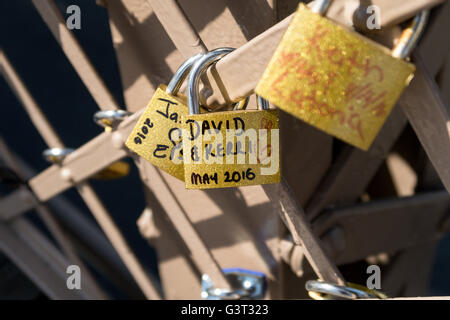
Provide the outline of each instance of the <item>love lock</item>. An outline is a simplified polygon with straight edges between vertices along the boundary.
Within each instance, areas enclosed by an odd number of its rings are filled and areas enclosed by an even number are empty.
[[[94,122],[100,126],[104,127],[106,132],[111,132],[116,129],[119,124],[127,117],[131,115],[132,113],[128,111],[118,109],[116,110],[102,110],[95,113],[93,117]],[[116,161],[106,168],[92,176],[92,178],[100,180],[110,180],[119,178],[124,177],[128,175],[130,170],[130,166],[127,162],[121,161]]]
[[[222,270],[233,289],[231,290],[219,288],[215,288],[209,275],[203,273],[201,284],[202,290],[201,295],[202,299],[209,300],[217,300],[262,299],[264,298],[267,287],[265,273],[238,268],[228,268]]]
[[[417,43],[427,21],[428,11],[423,11],[416,16],[409,27],[405,29],[395,47],[391,50],[357,33],[343,27],[324,17],[331,0],[318,0],[311,10],[301,3],[255,90],[256,93],[286,112],[321,130],[363,150],[368,150],[403,91],[414,76],[415,66],[406,60]]]
[[[74,149],[70,148],[52,148],[44,150],[43,154],[44,159],[51,163],[58,164],[62,162],[67,156],[73,152],[74,152]]]
[[[188,114],[188,109],[185,97],[178,93],[184,81],[188,75],[194,63],[204,55],[200,53],[187,59],[177,70],[167,86],[161,84],[156,90],[149,103],[128,138],[125,145],[131,150],[151,163],[175,177],[184,181],[184,167],[181,150],[181,117]]]
[[[344,286],[322,281],[311,280],[306,282],[305,287],[310,297],[315,300],[345,299],[355,300],[360,299],[386,299],[387,297],[385,294],[379,291],[367,288],[363,286],[351,283],[348,283]]]
[[[245,110],[245,103],[237,105],[233,111],[213,112],[200,113],[200,107],[198,95],[199,84],[202,74],[224,56],[233,51],[233,48],[220,48],[207,53],[194,64],[188,78],[188,101],[189,115],[182,116],[183,128],[183,134],[187,134],[183,139],[183,154],[185,183],[186,189],[201,189],[235,187],[276,183],[280,182],[279,125],[278,110],[268,110],[269,105],[263,99],[259,99],[258,110]]]
[[[131,112],[123,110],[117,109],[119,110],[102,110],[95,113],[93,117],[94,122],[99,125],[105,128],[105,131],[111,131],[111,130],[116,128],[124,119],[132,114]]]

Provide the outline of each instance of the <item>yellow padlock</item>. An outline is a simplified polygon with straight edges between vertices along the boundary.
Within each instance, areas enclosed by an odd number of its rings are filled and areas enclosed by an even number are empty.
[[[104,128],[105,132],[111,132],[116,129],[121,122],[126,118],[132,114],[131,112],[119,109],[113,109],[109,110],[101,110],[95,113],[93,119],[95,123]],[[120,178],[124,177],[128,175],[130,171],[130,166],[127,162],[118,160],[106,168],[91,176],[92,179],[105,180],[111,180]]]
[[[225,55],[233,50],[232,48],[220,48],[206,54],[195,63],[189,75],[188,84],[188,99],[189,115],[183,116],[183,149],[186,189],[202,189],[232,187],[273,183],[280,182],[279,136],[278,110],[263,110],[269,105],[259,103],[259,110],[240,110],[239,104],[234,111],[215,112],[199,114],[198,91],[200,77],[207,68]]]
[[[94,179],[105,180],[110,180],[120,178],[128,175],[130,168],[129,164],[123,161],[118,161],[105,168],[90,177]],[[46,149],[43,153],[43,157],[49,162],[55,164],[61,164],[66,157],[70,154],[74,152],[75,150],[71,148],[62,148],[56,147],[54,148]]]
[[[123,161],[116,161],[106,168],[93,175],[91,178],[101,180],[111,180],[121,178],[129,175],[130,170],[130,166],[127,162]]]
[[[129,136],[126,142],[127,147],[151,163],[184,182],[184,172],[181,140],[182,136],[181,131],[181,117],[188,114],[188,110],[185,97],[176,95],[193,65],[204,54],[198,54],[186,60],[186,61],[180,66],[167,86],[159,85],[147,107]]]
[[[348,143],[365,150],[369,148],[404,89],[413,77],[415,66],[405,61],[420,36],[427,19],[427,10],[416,17],[410,27],[404,31],[396,47],[391,51],[375,42],[343,27],[321,16],[326,12],[331,0],[317,0],[312,10],[300,3],[297,11],[277,48],[256,88],[255,92],[281,109],[310,124]]]

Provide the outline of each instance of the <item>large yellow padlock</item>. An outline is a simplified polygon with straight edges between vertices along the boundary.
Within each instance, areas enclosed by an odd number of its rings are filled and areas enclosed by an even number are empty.
[[[280,182],[279,135],[278,110],[260,110],[269,106],[259,103],[259,110],[239,110],[238,106],[235,111],[213,112],[199,114],[198,94],[199,78],[206,69],[220,58],[234,49],[228,48],[220,48],[206,54],[195,63],[189,75],[188,84],[188,99],[189,115],[183,116],[183,149],[186,189],[202,189],[232,187]]]
[[[188,110],[186,102],[186,98],[177,94],[183,82],[186,78],[193,65],[204,54],[198,54],[186,60],[181,66],[180,66],[167,86],[161,84],[155,92],[150,102],[126,141],[126,146],[133,151],[151,163],[184,182],[184,171],[181,140],[182,136],[181,125],[181,117],[188,114]]]
[[[416,17],[410,27],[404,31],[398,43],[392,52],[386,48],[355,32],[348,30],[326,18],[322,17],[331,1],[327,0],[317,0],[312,10],[301,3],[256,88],[255,92],[281,109],[310,124],[348,143],[365,150],[369,148],[404,89],[412,79],[415,69],[414,65],[403,60],[407,57],[414,46],[425,24],[427,11],[423,12]]]

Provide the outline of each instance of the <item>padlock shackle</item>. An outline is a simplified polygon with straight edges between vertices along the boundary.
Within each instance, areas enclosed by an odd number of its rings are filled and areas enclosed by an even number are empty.
[[[42,154],[44,158],[45,159],[49,162],[55,164],[60,164],[67,156],[75,151],[75,149],[69,148],[62,148],[54,147],[56,148],[52,148],[44,150]]]
[[[199,83],[201,75],[206,71],[208,67],[227,54],[234,50],[234,48],[225,47],[216,49],[205,54],[199,59],[195,63],[192,68],[189,74],[188,81],[188,86],[187,90],[189,114],[199,114],[198,91],[199,87]]]
[[[119,109],[113,109],[111,110],[101,110],[95,113],[93,117],[94,122],[100,126],[104,127],[105,128],[117,127],[118,124],[122,122],[125,118],[131,115],[132,115],[132,113],[128,111]]]
[[[311,9],[312,12],[317,13],[323,16],[324,15],[325,15],[332,1],[333,0],[316,0],[312,6]]]
[[[196,61],[201,58],[204,54],[202,52],[191,57],[184,61],[184,62],[177,70],[167,86],[166,91],[166,93],[172,95],[176,95],[180,89],[182,85]]]
[[[257,96],[257,105],[259,110],[269,110],[269,105],[270,107],[269,101],[265,99],[258,95]]]
[[[392,55],[397,58],[402,59],[406,59],[411,53],[416,46],[424,30],[428,20],[430,10],[426,9],[417,14],[414,18],[409,27],[404,30],[400,37],[400,38],[392,51]],[[317,13],[321,15],[325,15],[332,1],[333,0],[316,0],[311,7],[311,11]]]
[[[258,95],[256,95],[257,99],[257,106],[258,110],[269,110],[269,106],[270,106],[269,102],[265,99]],[[240,110],[244,110],[247,108],[248,102],[248,97],[235,104],[234,111]]]
[[[207,68],[227,54],[234,50],[234,48],[223,47],[213,50],[205,54],[200,54],[189,59],[181,66],[177,72],[182,68],[187,75],[190,69],[188,84],[188,106],[190,114],[199,114],[199,109],[198,96],[199,80],[201,76],[206,70]],[[259,110],[269,110],[269,102],[261,97],[257,96],[257,105]],[[248,97],[235,104],[234,110],[239,110],[246,109],[248,102]],[[181,84],[184,79],[179,81],[181,86]]]
[[[424,10],[417,14],[414,18],[410,25],[403,31],[399,39],[394,47],[392,51],[392,55],[397,58],[402,59],[406,59],[411,53],[416,46],[424,30],[428,20],[429,14],[429,10]]]

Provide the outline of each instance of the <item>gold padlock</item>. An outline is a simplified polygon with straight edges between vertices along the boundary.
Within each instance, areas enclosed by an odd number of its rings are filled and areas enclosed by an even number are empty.
[[[278,110],[263,110],[269,105],[259,103],[259,110],[239,110],[242,105],[238,105],[235,111],[214,112],[199,114],[198,94],[199,82],[200,77],[207,68],[225,55],[233,50],[232,48],[220,48],[206,54],[195,63],[189,75],[188,84],[188,99],[189,115],[183,116],[183,150],[185,174],[185,184],[187,189],[202,189],[232,187],[273,183],[280,182],[279,136]]]
[[[106,168],[93,175],[91,178],[101,180],[111,180],[120,178],[128,176],[128,175],[130,171],[130,166],[127,162],[123,161],[116,161]]]
[[[104,128],[105,132],[111,132],[116,129],[121,122],[126,118],[132,114],[131,112],[119,109],[112,109],[110,110],[101,110],[95,113],[93,117],[94,122],[100,126]],[[118,160],[106,168],[98,172],[91,177],[92,179],[105,180],[111,180],[120,178],[124,177],[128,175],[130,171],[130,166],[127,162]]]
[[[277,48],[256,88],[255,92],[283,110],[308,123],[348,143],[365,150],[369,148],[404,89],[413,77],[415,66],[405,61],[420,36],[427,19],[427,10],[416,17],[410,27],[404,31],[398,43],[392,52],[377,43],[343,27],[321,16],[326,12],[331,0],[318,0],[311,10],[301,3],[297,11]]]
[[[181,117],[188,114],[188,110],[185,97],[177,95],[178,92],[193,65],[204,54],[198,54],[186,60],[181,66],[180,66],[167,86],[159,85],[147,107],[129,136],[126,142],[127,147],[151,163],[184,182],[184,172],[181,140],[182,136],[181,131]]]
[[[91,176],[91,178],[95,179],[104,180],[110,180],[119,178],[127,176],[130,170],[129,164],[123,161],[116,161],[114,163]],[[54,148],[46,149],[43,153],[43,157],[49,162],[55,164],[61,164],[66,157],[70,154],[74,152],[75,150],[71,148],[62,148],[56,147]]]

